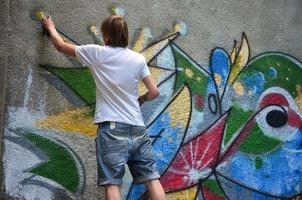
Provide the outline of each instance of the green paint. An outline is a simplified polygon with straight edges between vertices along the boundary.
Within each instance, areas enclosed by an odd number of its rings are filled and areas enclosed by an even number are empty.
[[[85,113],[85,117],[91,118],[92,117],[95,115],[95,105],[91,105],[93,106],[90,106],[88,112]]]
[[[184,84],[184,83],[188,83],[187,84],[190,89],[192,93],[191,95],[199,95],[204,98],[205,97],[208,83],[208,76],[198,69],[196,65],[187,57],[181,53],[178,49],[174,49],[178,72],[176,74],[176,79],[175,88],[174,92],[178,91]],[[186,69],[188,69],[192,71],[193,75],[192,77],[188,77],[186,74]],[[198,82],[197,78],[201,78]]]
[[[24,136],[48,156],[49,161],[34,168],[30,172],[34,173],[36,174],[54,181],[58,183],[67,189],[72,192],[76,191],[79,185],[79,176],[76,164],[73,158],[67,150],[61,146],[51,141],[36,134],[29,133]]]
[[[227,120],[228,122],[226,128],[226,132],[224,138],[224,144],[226,145],[230,141],[234,134],[236,134],[238,130],[244,126],[253,113],[252,111],[244,111],[243,109],[236,105],[235,104],[232,108]]]
[[[71,89],[84,101],[86,105],[94,105],[96,100],[96,93],[95,95],[96,90],[94,80],[89,68],[62,68],[46,66],[42,66],[62,80]]]
[[[202,184],[206,186],[210,192],[211,192],[221,197],[224,197],[224,195],[219,186],[216,180],[208,179],[206,180],[205,180]]]
[[[264,90],[271,87],[280,87],[285,89],[291,94],[295,94],[296,90],[296,85],[302,85],[302,65],[292,58],[287,56],[283,54],[273,53],[268,53],[254,60],[244,69],[243,73],[239,76],[238,80],[244,81],[247,77],[249,77],[258,71],[264,74],[265,78]],[[275,78],[269,75],[269,68],[271,67],[275,68],[277,72],[277,77]]]
[[[263,161],[262,158],[258,157],[256,157],[255,160],[255,165],[256,169],[260,169],[263,165]]]
[[[266,136],[259,127],[258,124],[255,124],[251,129],[249,132],[249,133],[242,143],[239,148],[242,152],[249,154],[259,155],[273,150],[274,149],[281,143],[281,141],[270,137]]]

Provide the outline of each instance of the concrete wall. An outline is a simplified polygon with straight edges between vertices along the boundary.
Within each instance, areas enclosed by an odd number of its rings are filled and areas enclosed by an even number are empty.
[[[143,54],[148,62],[153,78],[157,81],[161,94],[156,100],[143,104],[142,109],[149,134],[153,139],[153,148],[158,169],[162,176],[161,180],[169,199],[261,199],[298,198],[302,192],[302,153],[301,148],[302,136],[302,63],[302,49],[299,41],[302,35],[301,0],[252,1],[226,1],[95,1],[91,0],[81,1],[24,1],[6,0],[1,2],[1,52],[0,97],[1,113],[5,117],[4,126],[0,131],[2,136],[4,183],[2,189],[8,199],[104,199],[103,189],[96,186],[97,175],[94,140],[97,126],[93,125],[94,85],[90,71],[75,59],[62,55],[55,50],[48,38],[42,36],[40,23],[34,18],[34,9],[41,8],[50,13],[59,29],[80,44],[101,43],[102,38],[98,31],[101,19],[113,13],[125,16],[129,25],[131,40],[130,48]],[[122,188],[123,199],[145,198],[145,188],[141,185],[133,185],[131,176],[127,170]],[[147,90],[140,84],[138,93],[142,94]]]

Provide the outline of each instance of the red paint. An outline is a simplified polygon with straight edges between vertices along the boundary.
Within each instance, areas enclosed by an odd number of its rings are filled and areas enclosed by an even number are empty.
[[[299,128],[301,131],[302,129],[302,120],[298,114],[296,112],[289,108],[287,112],[288,114],[288,122],[290,126],[291,124],[291,126]]]
[[[251,129],[255,124],[256,123],[255,116],[254,117],[243,129],[224,153],[221,157],[223,159],[219,162],[223,162],[224,161],[234,153],[239,147],[242,142],[246,137],[250,131]]]
[[[194,185],[198,182],[198,178],[201,178],[199,173],[203,172],[206,174],[201,177],[208,176],[211,171],[211,168],[215,167],[218,155],[220,151],[220,144],[223,136],[224,128],[226,120],[226,113],[209,129],[199,135],[182,146],[166,172],[164,174],[161,179],[161,183],[166,191],[173,191],[187,188]],[[194,171],[196,176],[192,176]]]
[[[198,95],[196,95],[195,98],[195,105],[200,109],[202,109],[204,106],[204,102],[202,97]]]
[[[203,186],[202,189],[203,195],[205,200],[225,200],[225,198],[217,195],[218,194],[213,193],[210,191],[209,190],[206,186]]]
[[[296,200],[302,200],[302,195],[301,195],[297,197],[296,196]]]
[[[282,94],[276,93],[270,93],[266,95],[262,98],[262,99],[259,105],[258,109],[260,109],[264,107],[269,105],[276,104],[282,106],[287,106],[288,108],[289,104],[286,98],[286,96],[285,98]]]

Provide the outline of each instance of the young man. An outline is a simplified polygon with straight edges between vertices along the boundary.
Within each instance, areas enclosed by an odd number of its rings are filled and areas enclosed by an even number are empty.
[[[105,46],[95,45],[87,45],[77,46],[65,42],[61,37],[56,30],[55,25],[50,16],[42,21],[43,25],[48,31],[52,42],[57,50],[67,55],[75,56],[85,65],[89,67],[93,75],[96,86],[96,102],[95,123],[99,124],[96,141],[96,149],[98,169],[98,185],[105,186],[106,195],[106,199],[111,200],[116,200],[120,199],[120,187],[125,170],[125,164],[127,163],[132,174],[133,178],[136,183],[144,183],[150,195],[153,200],[162,200],[166,199],[164,191],[158,179],[160,178],[156,168],[152,153],[151,139],[147,134],[140,107],[146,100],[151,100],[155,98],[160,94],[156,84],[152,79],[147,65],[143,56],[126,48],[128,44],[128,30],[126,22],[122,17],[113,15],[106,18],[102,23],[101,29],[103,36]],[[141,79],[149,91],[138,98],[137,86]]]

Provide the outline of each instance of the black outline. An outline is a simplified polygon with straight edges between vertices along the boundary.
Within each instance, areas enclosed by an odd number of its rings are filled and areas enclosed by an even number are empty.
[[[217,172],[215,168],[214,170],[214,174],[213,172],[216,182],[217,180],[217,183],[219,187],[223,193],[226,199],[229,200],[229,198],[227,194],[225,192],[217,176]]]
[[[148,64],[146,64],[150,67],[152,67],[165,70],[170,71],[174,71],[174,70],[162,67],[154,65]]]
[[[262,195],[274,198],[285,199],[291,199],[295,197],[295,196],[299,196],[300,194],[292,196],[293,197],[283,197],[275,195],[270,194],[268,193],[262,192],[257,190],[244,185],[235,181],[230,178],[227,177],[223,175],[217,171],[216,170],[216,174],[222,177],[228,181],[229,181],[246,189],[247,190],[251,190],[249,191],[255,192]]]
[[[179,72],[178,69],[178,62],[176,58],[175,51],[174,47],[173,49],[172,41],[170,39],[169,41],[169,45],[172,51],[174,61],[175,69],[175,74],[176,72],[175,77],[175,79],[173,85],[173,94],[175,94],[176,90],[176,84],[178,80],[178,76],[179,76],[177,72]]]
[[[237,42],[239,42],[235,39],[234,38],[233,48],[230,54],[227,53],[227,55],[229,55],[230,59],[231,57],[231,55],[234,51],[235,55],[234,62],[236,60],[237,50]],[[230,70],[233,64],[231,59],[230,60]]]
[[[167,81],[171,78],[172,78],[172,76],[176,74],[176,71],[175,71],[172,73],[164,79],[165,80],[159,81],[161,82],[157,84],[157,88],[158,87],[162,84]]]
[[[230,83],[229,84],[229,85],[233,85],[233,84],[237,78],[238,76],[248,64],[249,64],[251,53],[250,45],[246,35],[244,31],[242,34],[241,40],[240,47],[235,57],[234,63],[235,63],[237,59],[239,54],[241,51],[244,39],[246,40],[249,52],[248,51],[248,56],[246,64],[242,67],[240,71],[237,75],[237,76],[235,76],[233,81]],[[233,67],[233,64],[232,65]]]
[[[199,179],[197,186],[198,187],[195,195],[194,200],[198,200],[197,199],[199,195],[199,191],[202,196],[202,200],[205,200],[202,190],[201,185],[202,187],[201,183],[202,185],[202,181],[200,180]]]
[[[218,91],[218,86],[215,79],[215,74],[213,68],[213,54],[217,49],[221,50],[227,55],[228,55],[228,60],[230,63],[230,58],[228,54],[223,48],[215,47],[217,48],[212,49],[210,55],[209,67],[212,79],[214,83],[214,86],[216,91],[217,99],[219,103],[218,105],[215,97],[216,110],[214,113],[211,108],[210,104],[209,102],[209,107],[212,113],[215,114],[217,113],[217,109],[220,115],[222,114],[221,107],[222,98],[220,98],[219,89]],[[224,88],[223,92],[225,90],[227,83],[226,81],[226,84],[225,83]],[[210,98],[211,97],[208,97],[208,102]],[[227,76],[227,82],[229,76]],[[230,74],[230,70],[228,74],[228,75]]]
[[[146,49],[151,47],[164,40],[168,39],[168,38],[176,35],[176,37],[180,36],[180,33],[178,32],[174,32],[176,33],[173,33],[169,35],[168,35],[165,37],[158,40],[155,40],[148,45],[142,50],[138,53],[143,53]]]
[[[181,149],[182,145],[183,144],[187,134],[187,130],[188,130],[191,119],[192,111],[192,97],[190,88],[186,85],[188,84],[186,82],[184,85],[174,97],[172,97],[172,99],[164,108],[155,118],[146,128],[147,130],[155,121],[163,112],[167,110],[167,109],[174,101],[180,94],[185,88],[187,88],[189,92],[190,104],[190,110],[188,120],[185,128],[183,132],[183,137],[180,142],[177,151],[176,150],[174,156],[171,160],[170,164],[168,164],[166,168],[161,174],[162,175],[166,172],[172,163],[180,149]],[[126,200],[128,200],[131,189],[133,187],[134,183],[132,181],[132,183],[129,190],[128,191],[127,195]],[[156,141],[154,140],[153,142],[152,140],[152,144]],[[160,136],[159,134],[157,138],[161,137]],[[144,192],[143,196],[146,192]],[[162,130],[161,134],[163,132]],[[142,196],[138,197],[141,198],[141,197]]]
[[[168,41],[166,45],[164,45],[164,47],[157,52],[153,57],[151,57],[147,64],[149,65],[156,57],[166,49],[170,42],[171,41],[173,41],[179,37],[181,35],[177,34],[174,38],[170,39],[167,38],[174,36],[176,34],[174,34],[170,35],[171,36],[164,38],[166,39],[163,39],[156,43],[150,46],[156,45],[156,44],[165,40],[168,39]],[[144,49],[141,53],[144,53],[142,52],[148,49]],[[147,48],[149,48],[148,46]]]
[[[182,49],[175,43],[172,41],[171,42],[172,47],[175,46],[178,50],[179,48],[179,51],[189,58],[193,63],[208,75],[211,76],[211,73],[204,68],[199,64],[190,56]]]
[[[300,64],[302,66],[302,61],[295,57],[289,54],[283,52],[277,51],[267,51],[262,53],[261,53],[249,59],[249,60],[245,66],[238,74],[234,79],[234,81],[238,78],[244,69],[245,69],[253,62],[263,56],[275,55],[288,57],[294,60]],[[302,69],[302,67],[300,68]],[[230,85],[232,85],[231,83]]]
[[[261,108],[255,113],[250,118],[245,124],[244,126],[237,130],[239,132],[237,136],[231,141],[228,141],[232,143],[228,146],[226,146],[226,150],[222,152],[221,151],[222,155],[220,159],[219,158],[219,163],[223,161],[224,160],[226,156],[233,147],[235,144],[238,138],[243,134],[242,130],[243,130],[248,126],[250,122],[252,122],[257,115],[263,110],[266,108],[273,106],[275,106],[279,107],[284,110],[286,110],[283,107],[278,104],[271,104],[267,105]],[[227,124],[228,122],[229,118],[227,118],[226,121]]]
[[[196,65],[213,79],[218,98],[220,116],[222,111],[220,106],[222,102],[228,83],[233,64],[228,53],[227,54],[229,58],[230,64],[230,69],[221,98],[217,89],[217,84],[213,76],[213,71],[209,72],[196,62],[186,53],[177,45],[173,42],[179,35],[180,37],[179,31],[160,40],[155,41],[142,50],[143,51],[148,48],[174,35],[177,35],[164,46],[156,55],[152,57],[148,63],[152,67],[173,71],[173,70],[151,65],[150,63],[169,45],[172,49],[173,54],[175,62],[175,71],[157,85],[159,86],[172,77],[176,74],[174,85],[173,95],[175,91],[175,85],[177,78],[178,66],[176,63],[177,61],[175,57],[175,47],[192,61]],[[254,119],[257,114],[263,110],[263,109],[273,105],[278,106],[285,110],[282,106],[276,104],[271,104],[261,108],[255,113],[246,123],[241,129],[238,134],[224,152],[220,152],[216,160],[216,166],[207,178],[203,180],[208,179],[213,173],[221,190],[224,191],[217,177],[217,173],[220,177],[221,176],[227,180],[239,185],[247,189],[255,192],[261,194],[276,198],[285,198],[281,197],[275,196],[252,189],[240,184],[233,180],[228,178],[216,171],[216,168],[229,152],[229,151],[233,146],[235,142],[240,136],[240,132],[247,127],[247,125]],[[242,47],[244,37],[247,43],[249,51],[247,63],[243,67],[234,79],[229,85],[232,86],[238,78],[244,69],[248,67],[253,61],[266,54],[269,55],[276,55],[288,57],[294,60],[297,65],[302,65],[301,61],[295,57],[291,55],[281,52],[276,51],[272,51],[264,52],[250,59],[251,52],[249,42],[247,38],[245,33],[243,31],[240,47],[236,53],[234,62],[235,62]],[[185,130],[183,139],[184,139],[188,129],[191,120],[192,108],[192,97],[190,94],[191,103],[189,119]],[[159,115],[150,123],[148,127],[155,121],[179,94],[180,92],[170,101]],[[58,30],[58,32],[68,39],[76,44],[81,45],[61,31]],[[50,67],[39,65],[48,71],[55,75],[53,71],[49,68],[55,68],[64,69],[59,67]],[[183,144],[183,140],[179,148],[171,162],[163,173],[164,174],[172,163]],[[189,87],[185,81],[184,86],[178,91],[181,91],[186,85],[191,95],[191,91]],[[66,69],[77,69],[81,68],[90,69],[85,67],[71,68],[67,67]],[[224,125],[224,132],[227,122],[228,124],[228,116]],[[202,134],[208,130],[214,123],[210,126],[204,130]],[[221,150],[223,140],[223,136],[221,139],[220,150]],[[165,130],[163,128],[157,136],[160,137],[159,135]],[[289,198],[293,198],[302,195],[298,194]],[[202,178],[198,183],[202,187]],[[198,195],[199,188],[198,187],[195,199]],[[61,80],[68,86],[68,84],[57,76]],[[236,41],[235,39],[234,46],[237,45]],[[223,48],[219,48],[222,50],[226,52]],[[214,122],[216,123],[220,119],[220,118]],[[223,153],[220,160],[220,154]],[[81,96],[76,93],[79,98]],[[217,103],[216,99],[215,97],[215,102]],[[86,103],[87,106],[86,101],[82,100]],[[227,112],[231,111],[229,109]],[[229,198],[225,195],[227,199]],[[214,48],[216,49],[220,47]]]
[[[203,199],[203,200],[207,200],[204,195],[204,186],[203,181],[200,181],[199,186],[198,186],[200,189]],[[212,173],[214,174],[215,179],[214,179],[216,182],[220,190],[223,192],[224,196],[223,198],[228,199],[226,195],[225,196],[225,192],[221,189],[220,182],[219,184],[214,173],[216,172]],[[196,197],[195,200],[198,200],[196,198],[198,197]]]
[[[77,42],[77,41],[70,37],[59,29],[57,27],[56,29],[57,31],[66,38],[72,42],[77,45],[81,45],[81,44]]]
[[[218,108],[220,107],[218,102],[216,97],[217,97],[216,95],[211,93],[211,94],[208,95],[208,105],[210,110],[212,114],[217,114],[218,109],[220,111],[221,111],[222,110]],[[212,110],[211,103],[211,99],[212,99],[214,100],[215,108],[216,109]],[[221,115],[221,114],[219,111],[219,115]],[[219,100],[219,97],[218,98]]]
[[[215,47],[211,52],[210,56],[210,60],[209,67],[212,74],[211,75],[212,78],[215,86],[216,92],[218,97],[219,107],[219,113],[221,116],[222,108],[222,102],[226,89],[227,88],[230,75],[232,69],[232,65],[230,56],[226,50],[224,48],[220,47]],[[212,55],[215,50],[217,50],[217,49],[221,50],[227,55],[229,62],[229,70],[224,87],[223,91],[220,96],[217,84],[215,80],[215,79],[212,67]],[[235,58],[236,60],[236,57]]]
[[[222,136],[220,142],[220,146],[218,150],[217,156],[215,160],[215,164],[213,165],[212,170],[207,177],[201,179],[200,178],[198,182],[190,186],[184,188],[168,191],[171,192],[175,192],[180,191],[193,187],[197,185],[201,182],[208,179],[212,175],[219,163],[218,161],[219,159],[220,151],[223,139],[223,134],[225,130],[226,125],[226,121],[225,120],[223,130],[221,136]],[[167,168],[162,174],[163,175],[168,169],[171,166],[177,155],[183,146],[187,145],[189,143],[193,140],[201,136],[210,129],[213,125],[217,123],[221,120],[223,120],[223,117],[226,117],[226,120],[230,112],[228,110],[214,122],[206,129],[201,133],[195,137],[189,140],[182,144],[172,160],[171,161]]]
[[[162,128],[159,132],[160,133],[155,134],[157,135],[151,136],[149,137],[154,139],[153,140],[151,144],[153,145],[156,140],[161,137],[163,137],[161,135],[163,131],[164,133],[165,129],[166,128]]]

